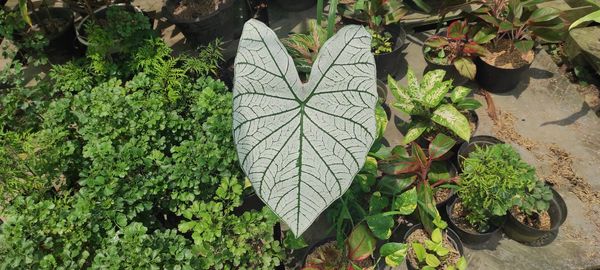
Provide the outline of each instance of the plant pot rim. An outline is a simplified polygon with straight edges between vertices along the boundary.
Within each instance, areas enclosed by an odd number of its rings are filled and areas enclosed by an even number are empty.
[[[305,267],[306,265],[306,261],[308,257],[316,248],[321,246],[332,241],[337,241],[336,237],[334,236],[330,236],[316,242],[308,247],[303,257],[302,262],[302,266]]]
[[[452,210],[455,203],[460,199],[458,196],[454,196],[450,202],[450,203],[446,205],[446,209],[448,216],[449,222],[450,222],[459,230],[463,233],[471,235],[480,236],[486,236],[493,235],[500,231],[503,225],[506,221],[507,219],[507,215],[501,216],[500,215],[501,222],[497,226],[493,224],[488,224],[490,225],[490,229],[484,233],[468,231],[463,229],[455,223],[452,217]]]
[[[460,146],[456,154],[456,160],[459,170],[461,170],[462,172],[463,166],[461,160],[462,155],[466,150],[466,148],[473,144],[475,144],[479,142],[491,142],[493,146],[493,144],[504,144],[505,142],[493,136],[489,135],[475,135],[477,136],[472,136],[469,141],[464,141]],[[466,156],[462,158],[464,159],[468,156]]]
[[[174,24],[183,23],[187,24],[200,22],[215,16],[219,14],[224,10],[232,6],[236,0],[226,0],[220,5],[218,9],[213,12],[209,14],[194,18],[195,19],[181,19],[173,17],[172,13],[174,9],[176,2],[181,2],[181,0],[166,0],[163,13],[166,19],[170,22]]]
[[[76,34],[78,41],[86,46],[89,46],[89,41],[88,43],[87,37],[83,37],[80,31],[83,27],[86,21],[89,20],[90,16],[89,14],[84,17],[80,21],[75,28]],[[131,6],[135,11],[136,12],[142,13],[143,12],[139,7],[132,5],[128,5],[125,3],[115,3],[117,4],[105,5],[104,5],[97,9],[93,11],[94,15],[110,7],[116,6],[121,7]]]

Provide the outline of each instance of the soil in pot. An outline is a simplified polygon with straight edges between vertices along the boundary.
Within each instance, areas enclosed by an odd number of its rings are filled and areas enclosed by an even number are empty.
[[[436,205],[444,203],[453,195],[452,189],[446,188],[436,188],[434,195],[434,197]]]
[[[499,68],[508,69],[516,69],[528,65],[532,63],[535,55],[532,49],[524,54],[515,48],[514,47],[514,43],[510,40],[506,39],[502,39],[498,41],[497,46],[486,46],[490,52],[489,56],[481,57],[481,59],[488,64]]]
[[[449,265],[456,265],[461,256],[461,255],[455,244],[449,237],[447,233],[444,233],[442,242],[444,247],[448,248],[449,252],[446,259],[442,263],[439,268],[444,270],[444,266]],[[429,240],[430,238],[426,231],[423,229],[417,229],[410,234],[406,239],[406,243],[410,245],[411,243],[416,242],[420,243],[425,246],[425,241]],[[420,269],[415,266],[419,266],[416,255],[413,249],[410,247],[407,256],[408,263],[412,265],[414,269]]]
[[[510,211],[514,218],[521,223],[528,226],[536,229],[541,230],[547,231],[551,229],[551,218],[547,210],[539,214],[534,212],[532,215],[528,215],[525,213],[519,210],[519,208],[515,206]]]
[[[469,223],[466,217],[468,215],[468,211],[466,209],[459,200],[453,205],[450,217],[455,224],[461,229],[467,232],[477,234],[481,233],[485,233],[485,230],[484,232],[480,232],[479,230]]]
[[[322,244],[317,246],[308,253],[306,257],[304,262],[304,266],[320,265],[316,263],[326,261],[325,265],[329,267],[335,267],[331,269],[346,269],[348,266],[348,260],[343,251],[338,249],[336,240],[333,239]],[[362,268],[367,268],[373,266],[373,262],[372,258],[368,258],[361,261],[355,262],[354,263]]]
[[[183,0],[177,4],[171,15],[173,18],[183,20],[194,20],[201,17],[209,15],[213,13],[219,9],[226,1],[224,0],[217,0],[195,1],[189,1]]]

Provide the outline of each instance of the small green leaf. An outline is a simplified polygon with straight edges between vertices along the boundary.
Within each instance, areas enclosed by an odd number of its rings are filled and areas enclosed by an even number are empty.
[[[369,213],[372,214],[376,214],[380,213],[389,205],[389,201],[387,197],[383,197],[380,192],[374,192],[371,196],[369,200]]]
[[[435,255],[431,254],[426,254],[425,261],[426,262],[428,266],[434,267],[438,267],[441,263],[437,257]]]
[[[417,139],[426,131],[429,126],[426,122],[417,120],[413,120],[409,125],[407,132],[404,136],[403,141],[404,144],[408,144],[413,141]]]
[[[412,175],[399,176],[393,175],[384,175],[379,181],[377,186],[377,190],[385,194],[391,195],[395,195],[400,193],[403,191],[413,183],[415,182],[416,176]]]
[[[515,46],[520,52],[525,53],[529,52],[533,48],[534,44],[534,41],[530,40],[519,40],[521,41],[516,41],[514,44]]]
[[[442,233],[440,229],[438,228],[435,228],[431,234],[431,240],[436,243],[441,243],[442,241]]]
[[[388,216],[381,214],[375,214],[377,215],[368,216],[366,219],[369,228],[372,232],[374,236],[378,238],[383,240],[388,239],[391,235],[391,230],[394,225],[394,220],[392,216]]]
[[[535,9],[529,18],[530,21],[535,22],[543,22],[551,20],[558,17],[560,14],[560,10],[556,9],[557,8],[545,7]]]
[[[285,237],[283,243],[286,248],[293,250],[300,249],[308,246],[308,245],[301,236],[299,237],[295,237],[291,231],[287,231],[285,235]]]
[[[195,227],[196,223],[195,221],[186,221],[188,222],[183,222],[179,223],[178,228],[180,232],[185,233],[186,233],[191,230]]]
[[[466,270],[468,265],[468,263],[464,256],[460,258],[459,259],[456,264],[456,266],[457,270]]]
[[[404,243],[389,242],[381,246],[380,251],[380,256],[385,257],[392,255],[401,256],[405,256],[407,252],[408,249],[408,245]]]
[[[418,261],[422,263],[425,259],[426,255],[427,254],[425,249],[422,244],[415,242],[413,242],[412,245],[413,251],[414,251]]]
[[[482,105],[480,102],[474,99],[465,99],[455,104],[456,108],[460,110],[475,110],[481,107]]]
[[[480,44],[484,44],[492,40],[496,37],[496,33],[494,29],[489,27],[485,27],[487,28],[483,28],[476,33],[473,38],[474,41]]]
[[[454,88],[450,95],[450,98],[453,103],[459,102],[460,101],[464,99],[472,90],[470,88],[462,86],[458,86]]]
[[[400,212],[401,215],[408,215],[412,213],[413,213],[417,206],[417,197],[416,188],[412,187],[414,188],[408,190],[404,192],[400,195],[396,197],[393,203],[393,210],[396,211]]]

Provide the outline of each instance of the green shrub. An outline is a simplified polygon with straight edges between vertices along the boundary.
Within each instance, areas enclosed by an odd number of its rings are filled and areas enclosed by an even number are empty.
[[[43,268],[76,269],[84,268],[135,269],[157,268],[172,269],[273,269],[282,259],[282,250],[273,238],[273,227],[277,220],[268,210],[235,213],[234,209],[241,205],[245,187],[232,140],[232,94],[223,83],[206,76],[215,73],[220,53],[215,53],[216,45],[199,53],[199,57],[171,57],[169,48],[161,40],[149,39],[134,52],[131,60],[119,64],[122,72],[111,75],[96,73],[94,59],[85,59],[52,68],[46,94],[40,103],[32,103],[38,118],[32,118],[34,128],[19,126],[0,129],[0,189],[3,195],[0,205],[0,216],[7,220],[0,228],[0,266],[7,268]],[[191,222],[195,224],[191,235],[176,230]],[[16,125],[27,125],[21,121],[13,121]]]
[[[464,169],[462,174],[458,195],[468,213],[466,217],[469,223],[480,231],[486,231],[489,227],[489,222],[492,217],[505,215],[509,209],[518,203],[521,197],[525,196],[526,192],[533,189],[537,182],[534,168],[521,160],[520,155],[508,144],[498,144],[485,148],[479,148],[472,152],[464,162]]]

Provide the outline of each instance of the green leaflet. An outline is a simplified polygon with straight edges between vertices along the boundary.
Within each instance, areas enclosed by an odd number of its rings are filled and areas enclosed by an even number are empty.
[[[454,103],[458,102],[464,99],[471,91],[471,89],[463,86],[458,86],[454,88],[450,95],[451,101]]]
[[[420,137],[426,130],[429,126],[426,122],[417,120],[413,120],[409,125],[409,127],[407,132],[404,136],[403,141],[404,144],[408,144],[413,141]]]
[[[446,104],[439,106],[432,116],[432,120],[438,124],[443,126],[451,130],[462,139],[469,142],[471,135],[471,130],[469,122],[466,117],[455,108],[452,105]]]

